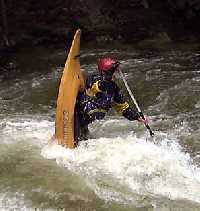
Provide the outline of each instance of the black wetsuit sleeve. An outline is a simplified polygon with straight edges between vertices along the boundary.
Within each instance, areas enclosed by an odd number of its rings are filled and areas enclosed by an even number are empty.
[[[136,120],[140,117],[139,111],[138,113],[135,109],[129,108],[127,108],[127,109],[122,112],[124,113],[122,113],[124,117],[131,121]]]
[[[117,85],[116,85],[114,97],[114,108],[119,112],[121,112],[124,117],[131,121],[136,120],[140,117],[140,116],[139,112],[135,109],[131,108],[128,103],[124,100],[124,97],[121,91]]]

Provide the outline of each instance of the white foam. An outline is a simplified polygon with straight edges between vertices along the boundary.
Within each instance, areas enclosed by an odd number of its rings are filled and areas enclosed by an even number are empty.
[[[74,155],[74,150],[67,149],[63,147],[62,146],[57,144],[54,142],[55,143],[50,143],[42,149],[41,155],[48,159],[52,159],[65,158],[70,158],[68,159],[72,160]]]
[[[40,146],[44,146],[51,137],[54,132],[54,127],[55,123],[51,121],[45,120],[36,119],[34,120],[27,118],[23,118],[21,117],[20,119],[14,118],[2,119],[4,120],[0,122],[1,132],[0,136],[1,135],[2,136],[1,143],[11,144],[20,141],[26,141],[32,144],[38,145]]]
[[[28,210],[28,208],[25,203],[24,198],[24,194],[17,192],[13,193],[1,193],[0,196],[0,210],[3,211],[12,210],[16,210],[20,209],[20,210],[24,211]]]
[[[153,196],[166,197],[171,199],[184,200],[190,200],[194,202],[200,203],[200,171],[198,168],[191,164],[190,156],[181,151],[181,147],[174,141],[165,138],[164,137],[159,146],[149,141],[131,136],[128,136],[124,139],[120,137],[116,138],[103,138],[90,140],[86,143],[88,144],[82,143],[77,149],[69,151],[69,150],[59,146],[53,145],[45,147],[42,151],[43,157],[56,159],[57,163],[76,173],[84,176],[89,185],[99,197],[109,201],[118,201],[126,203],[130,203],[131,202],[135,204],[137,200],[141,200],[135,196],[135,194],[149,197]]]

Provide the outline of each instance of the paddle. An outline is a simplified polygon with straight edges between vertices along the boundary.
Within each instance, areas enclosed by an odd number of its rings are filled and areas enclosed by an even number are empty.
[[[129,86],[121,70],[119,68],[119,72],[122,79],[129,94],[135,105],[143,120],[145,120],[145,119],[144,115],[139,106]],[[152,138],[154,135],[154,134],[151,129],[149,125],[147,124],[145,124],[146,127],[149,131]]]

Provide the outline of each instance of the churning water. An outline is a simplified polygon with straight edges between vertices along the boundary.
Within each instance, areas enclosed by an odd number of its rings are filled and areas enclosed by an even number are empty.
[[[65,55],[62,51],[45,52],[41,50],[35,52],[31,50],[31,56],[28,50],[18,55],[16,77],[12,77],[5,80],[1,79],[0,90],[0,190],[0,210],[43,210],[96,210],[157,211],[180,210],[184,211],[193,210],[200,210],[200,112],[200,54],[196,52],[169,51],[160,53],[138,52],[133,49],[112,51],[101,49],[94,51],[86,49],[82,53],[81,63],[82,69],[89,73],[96,71],[95,63],[98,57],[107,54],[111,54],[119,58],[122,62],[122,69],[130,86],[144,113],[149,116],[151,126],[155,133],[155,139],[150,138],[148,132],[142,124],[137,122],[130,122],[111,111],[105,120],[93,123],[90,127],[91,137],[87,142],[82,142],[78,148],[74,150],[65,149],[49,141],[54,132],[55,104],[59,79],[61,75]],[[132,104],[118,74],[115,79],[124,91],[128,101]]]

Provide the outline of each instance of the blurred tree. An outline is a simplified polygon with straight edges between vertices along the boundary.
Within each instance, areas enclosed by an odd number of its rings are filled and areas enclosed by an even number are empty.
[[[8,31],[7,16],[6,5],[4,0],[1,0],[1,6],[2,22],[2,32],[3,42],[5,46],[9,47],[10,45],[8,37]]]

